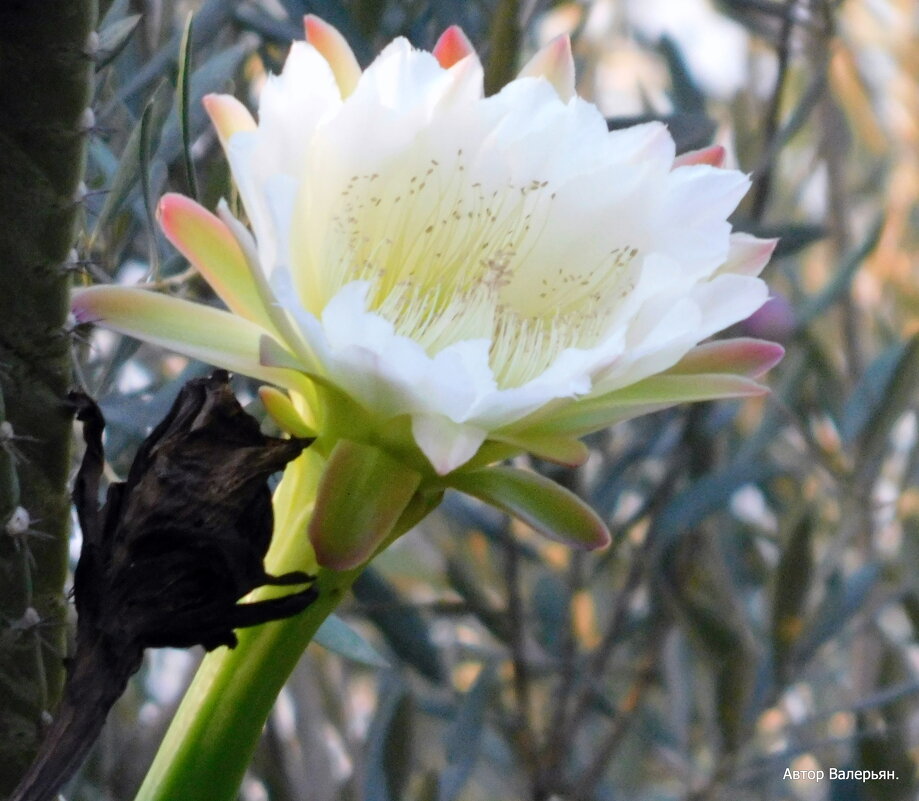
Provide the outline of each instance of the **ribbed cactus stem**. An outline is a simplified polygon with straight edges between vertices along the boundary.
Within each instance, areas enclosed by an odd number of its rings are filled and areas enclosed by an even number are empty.
[[[0,3],[0,176],[0,383],[5,407],[0,423],[0,771],[0,799],[8,795],[33,758],[61,689],[65,601],[63,591],[66,572],[69,505],[67,486],[71,433],[70,415],[63,402],[70,379],[70,338],[67,329],[69,281],[66,266],[80,212],[93,70],[92,50],[97,0],[43,0],[39,2]]]

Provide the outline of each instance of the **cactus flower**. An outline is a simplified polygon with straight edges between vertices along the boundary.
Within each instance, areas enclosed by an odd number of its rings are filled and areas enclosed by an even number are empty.
[[[281,75],[270,77],[261,92],[257,122],[233,96],[211,95],[204,101],[227,155],[249,225],[237,220],[223,203],[214,215],[186,197],[168,193],[159,204],[159,219],[166,236],[206,278],[228,311],[136,288],[94,287],[75,293],[75,316],[266,381],[265,406],[295,435],[318,431],[317,449],[327,442],[328,468],[352,476],[358,464],[379,464],[378,474],[394,477],[394,518],[417,488],[451,485],[515,512],[545,489],[490,464],[520,451],[574,465],[587,456],[579,437],[621,420],[682,402],[755,395],[765,391],[754,379],[781,358],[780,346],[749,339],[699,343],[757,311],[769,294],[759,275],[775,244],[733,231],[727,220],[750,185],[746,174],[721,167],[724,151],[715,147],[678,157],[666,127],[656,122],[610,133],[599,109],[577,96],[570,44],[564,36],[545,47],[499,93],[485,98],[481,63],[461,30],[451,27],[429,53],[397,38],[363,72],[340,32],[309,16],[306,42],[294,42]],[[353,553],[325,553],[325,564],[347,567],[370,554],[380,538],[373,535]],[[588,534],[565,537],[590,547],[604,543],[606,531],[587,520]],[[329,501],[320,486],[317,511]],[[502,470],[490,484],[486,470]]]

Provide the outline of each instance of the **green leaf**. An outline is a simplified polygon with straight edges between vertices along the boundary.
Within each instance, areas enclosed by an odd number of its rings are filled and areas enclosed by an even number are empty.
[[[386,668],[390,667],[389,663],[357,632],[336,615],[332,614],[321,625],[314,636],[313,641],[330,651],[357,663],[376,668]]]
[[[794,255],[827,236],[827,231],[825,227],[819,225],[790,223],[786,224],[766,226],[759,226],[752,222],[747,224],[745,219],[742,224],[739,219],[736,224],[743,230],[762,238],[779,239],[772,256],[772,262]]]
[[[670,36],[664,35],[657,44],[658,49],[666,60],[671,78],[671,95],[673,99],[675,109],[681,112],[695,113],[704,115],[706,110],[706,99],[704,94],[697,85],[689,69],[683,54],[678,44]]]
[[[448,484],[458,490],[481,500],[518,518],[545,535],[569,545],[589,549],[604,547],[610,543],[610,535],[605,524],[591,508],[573,493],[541,475],[511,467],[495,467],[467,472],[458,472],[447,477]]]
[[[444,682],[445,673],[438,648],[433,641],[428,624],[418,609],[400,595],[394,587],[374,568],[370,566],[354,584],[353,592],[360,605],[360,612],[377,627],[389,647],[402,663],[409,665],[434,683]]]
[[[440,775],[437,797],[438,801],[455,801],[459,796],[473,771],[480,752],[487,710],[496,685],[497,674],[494,665],[486,665],[480,672],[475,682],[463,699],[453,723],[448,729],[445,739],[445,747],[448,765]]]
[[[345,570],[358,566],[368,560],[392,532],[399,518],[407,507],[421,481],[421,476],[406,465],[373,446],[341,439],[333,449],[320,481],[315,508],[309,527],[309,535],[320,565],[337,570]]]
[[[866,602],[882,578],[881,565],[875,562],[867,564],[854,573],[845,583],[835,589],[831,589],[814,615],[812,622],[799,642],[796,655],[797,661],[803,665],[811,658],[822,645],[842,631],[855,615],[866,609]]]
[[[875,417],[879,408],[883,405],[888,397],[891,385],[896,379],[902,368],[907,349],[907,343],[898,342],[885,349],[868,365],[859,381],[846,401],[839,423],[839,432],[845,446],[853,444],[867,426]]]
[[[566,631],[571,625],[570,607],[571,595],[568,585],[556,574],[546,571],[539,578],[534,587],[532,603],[534,618],[534,633],[539,642],[551,656],[561,657]]]
[[[703,476],[676,495],[661,511],[654,522],[654,535],[656,539],[656,551],[662,556],[680,539],[682,534],[696,526],[711,514],[726,508],[732,495],[745,484],[760,484],[786,472],[785,468],[763,461],[737,461],[721,471]]]
[[[893,371],[891,379],[885,388],[885,393],[871,415],[860,435],[859,462],[855,477],[864,486],[864,482],[873,480],[872,476],[887,451],[891,431],[893,427],[914,400],[916,389],[919,384],[919,335],[915,335],[907,344]]]
[[[159,273],[159,257],[156,245],[156,229],[154,207],[151,191],[150,173],[153,135],[154,101],[152,98],[145,106],[140,123],[139,149],[140,165],[140,176],[143,200],[150,240],[151,274],[156,278]]]
[[[798,325],[799,329],[803,329],[813,320],[838,302],[848,290],[855,275],[865,259],[876,247],[880,239],[884,224],[884,218],[882,217],[875,222],[866,238],[850,253],[846,256],[835,275],[821,292],[803,305],[800,311]]]
[[[364,791],[361,797],[365,801],[399,801],[404,797],[413,762],[414,716],[414,703],[406,687],[397,679],[391,678],[385,681],[380,693],[380,701],[367,737],[367,761],[364,782]]]
[[[191,140],[189,118],[189,105],[191,54],[191,41],[194,13],[189,11],[186,21],[181,40],[179,52],[179,70],[177,80],[177,108],[179,117],[182,142],[182,148],[187,179],[192,198],[197,200],[199,196],[197,183],[191,151]]]
[[[142,17],[139,13],[128,16],[110,24],[101,30],[99,34],[99,45],[97,53],[96,69],[100,70],[113,61],[121,52],[130,40]]]
[[[154,91],[146,108],[151,109],[145,124],[140,120],[134,127],[126,143],[92,233],[90,245],[103,233],[114,215],[119,212],[137,184],[140,175],[141,161],[141,135],[144,130],[149,137],[154,137],[159,133],[168,110],[168,83],[164,81]]]
[[[773,586],[772,617],[772,636],[776,659],[776,670],[781,677],[790,654],[804,627],[804,614],[809,594],[813,567],[812,539],[813,521],[807,512],[800,512],[788,533],[776,571]]]
[[[151,83],[166,76],[171,70],[178,53],[182,35],[177,31],[168,44],[162,47],[119,87],[114,97],[103,111],[102,116],[107,116],[113,108],[134,96]],[[198,47],[207,42],[215,41],[226,24],[231,19],[234,4],[221,0],[206,0],[197,9],[193,45]]]
[[[189,80],[187,105],[189,136],[193,138],[206,125],[207,117],[202,104],[203,97],[209,93],[223,89],[236,73],[242,60],[251,51],[251,44],[243,42],[221,50],[192,73]],[[182,152],[182,135],[179,109],[174,107],[165,125],[157,156],[167,164],[171,164]],[[190,41],[199,39],[196,31]],[[200,13],[196,18],[196,29],[200,20]]]

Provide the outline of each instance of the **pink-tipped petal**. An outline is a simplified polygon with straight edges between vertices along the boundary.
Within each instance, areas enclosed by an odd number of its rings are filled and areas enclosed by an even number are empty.
[[[475,53],[475,49],[468,38],[459,26],[453,24],[442,33],[434,47],[432,53],[443,68],[448,69],[466,57]]]
[[[715,167],[722,167],[724,163],[726,154],[725,148],[719,145],[712,146],[687,152],[677,157],[674,162],[674,168],[686,166],[699,165],[707,165]]]
[[[229,140],[235,133],[255,130],[257,126],[250,112],[241,102],[231,95],[217,94],[208,94],[203,98],[202,102],[217,132],[222,145],[225,149]]]
[[[569,35],[565,34],[556,38],[536,53],[520,72],[518,77],[542,77],[550,82],[562,100],[566,102],[576,95],[575,78],[575,68]]]
[[[778,243],[778,239],[763,239],[744,233],[733,233],[731,237],[728,258],[725,264],[719,269],[719,273],[732,273],[740,275],[757,276],[768,262]]]
[[[237,241],[225,223],[191,199],[175,193],[163,195],[157,209],[157,215],[160,225],[169,241],[199,270],[217,294],[231,310],[271,330],[273,329],[269,314],[265,308],[246,258]]]
[[[307,380],[294,371],[264,367],[259,362],[259,346],[261,338],[268,335],[263,328],[236,315],[211,307],[143,289],[117,286],[99,286],[75,291],[71,304],[73,314],[79,323],[95,323],[110,329],[175,351],[215,366],[301,391]]]
[[[305,17],[304,21],[307,41],[324,57],[330,66],[343,99],[354,91],[362,72],[359,64],[351,48],[342,34],[334,27],[317,16],[310,14]]]
[[[695,347],[676,365],[667,372],[671,374],[678,375],[705,373],[712,374],[727,373],[757,378],[763,375],[778,363],[784,355],[784,348],[777,343],[751,338],[737,338],[706,343]]]

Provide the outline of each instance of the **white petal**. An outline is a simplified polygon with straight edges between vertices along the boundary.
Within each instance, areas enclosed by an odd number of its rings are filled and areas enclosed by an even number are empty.
[[[703,339],[733,324],[744,320],[760,308],[768,298],[768,287],[761,279],[745,275],[723,274],[693,289],[692,297],[701,310],[703,322],[699,333]]]
[[[412,419],[412,431],[416,442],[439,475],[444,475],[468,462],[476,453],[486,438],[487,432],[474,426],[456,423],[443,416],[433,415],[415,415]]]
[[[749,234],[739,232],[731,234],[730,241],[730,246],[727,260],[718,272],[731,273],[753,276],[758,276],[768,262],[778,242],[778,239],[766,239],[758,238]]]
[[[293,176],[300,176],[306,153],[304,144],[309,142],[317,126],[330,114],[341,107],[340,91],[328,62],[313,46],[304,42],[293,42],[281,75],[270,75],[261,91],[259,107],[259,131],[263,139],[264,159],[273,166],[271,172],[284,172]]]

